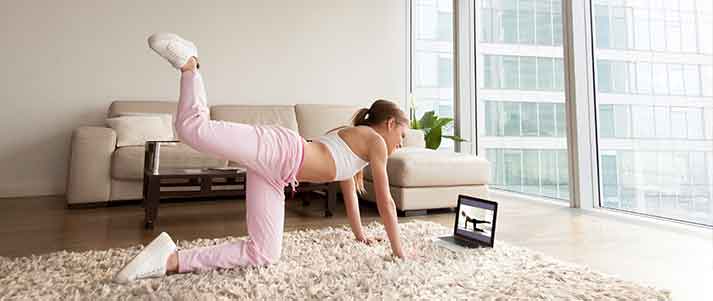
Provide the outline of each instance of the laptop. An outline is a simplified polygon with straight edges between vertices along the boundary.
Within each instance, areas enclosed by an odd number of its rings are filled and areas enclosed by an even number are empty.
[[[462,250],[468,248],[493,247],[494,244],[498,204],[496,202],[459,194],[454,229],[454,234],[450,236],[435,237],[433,240],[436,244],[455,251]]]

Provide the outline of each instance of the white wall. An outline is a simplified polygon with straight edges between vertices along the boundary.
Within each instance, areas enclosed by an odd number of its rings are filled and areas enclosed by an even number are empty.
[[[156,31],[176,32],[197,43],[210,104],[276,104],[317,103],[368,104],[375,98],[386,98],[401,102],[406,90],[406,16],[404,0],[291,0],[195,1],[103,1],[83,0],[51,1],[21,0],[0,2],[0,19],[2,23],[0,55],[3,67],[0,82],[0,197],[35,195],[64,194],[71,133],[79,125],[102,125],[110,102],[119,99],[176,100],[178,93],[178,73],[147,48],[146,37]]]

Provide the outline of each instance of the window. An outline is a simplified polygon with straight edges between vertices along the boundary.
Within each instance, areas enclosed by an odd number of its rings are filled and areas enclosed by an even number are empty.
[[[688,139],[702,139],[704,134],[703,129],[704,124],[703,119],[703,110],[700,108],[689,108],[687,116],[688,126]]]
[[[603,104],[599,106],[599,133],[600,137],[607,138],[613,138],[614,136],[615,121],[614,116],[614,112],[613,105],[610,104],[608,105]]]
[[[539,109],[540,131],[540,136],[546,137],[550,137],[555,136],[555,103],[539,103]]]
[[[713,82],[713,66],[711,65],[703,65],[700,67],[701,75],[701,83],[709,83],[703,85],[703,90],[702,92],[703,96],[707,96],[708,97],[713,96],[713,84],[709,84]]]
[[[508,89],[519,89],[519,58],[515,56],[502,56],[502,73],[504,80],[503,88]]]
[[[504,134],[506,136],[520,136],[520,124],[521,118],[520,111],[520,107],[519,103],[510,102],[506,102],[502,104],[505,117]]]
[[[535,24],[534,28],[536,28],[536,43],[539,45],[552,45],[554,42],[553,35],[553,31],[551,9],[552,11],[550,0],[535,0]]]
[[[670,127],[671,123],[669,115],[670,109],[667,107],[659,106],[654,107],[655,115],[655,134],[657,138],[667,138],[671,137]]]
[[[650,41],[650,35],[649,28],[650,24],[649,17],[649,10],[644,8],[634,8],[633,11],[634,35],[635,39],[634,44],[634,48],[638,50],[649,50],[651,46]]]
[[[535,194],[540,193],[539,158],[539,150],[523,150],[523,192]]]
[[[654,118],[653,107],[648,105],[633,105],[632,108],[633,124],[636,124],[633,128],[634,133],[633,136],[637,138],[650,138],[654,137]]]
[[[502,37],[501,41],[505,43],[515,43],[518,41],[517,36],[517,0],[493,0],[492,2],[496,5],[503,7],[502,16],[502,21],[500,30],[502,33]]]
[[[580,176],[580,185],[592,185],[599,194],[594,205],[657,216],[713,225],[713,0],[584,0],[589,6],[590,16],[572,16],[578,28],[585,19],[592,31],[585,36],[575,35],[575,42],[586,42],[565,54],[572,55],[576,66],[593,66],[592,74],[581,75],[578,67],[575,76],[565,78],[561,0],[474,0],[473,5],[459,6],[465,11],[455,19],[452,0],[412,0],[412,91],[417,99],[417,116],[430,109],[444,116],[453,116],[454,87],[459,87],[466,99],[459,99],[461,124],[474,124],[464,132],[475,134],[472,152],[487,157],[491,164],[492,188],[570,201],[570,151],[578,151],[580,172],[593,168],[598,180]],[[596,128],[596,137],[584,140],[588,147],[568,150],[567,131],[572,129],[582,134]],[[567,116],[565,85],[574,87],[575,93],[587,102],[577,103],[577,116]],[[460,79],[455,73],[454,56],[475,67],[474,73]],[[473,20],[459,20],[460,24],[474,24],[474,32],[457,32],[453,26],[454,20],[477,15]],[[593,62],[583,62],[580,55],[582,47],[592,47]],[[460,51],[474,51],[473,55],[454,54],[454,33],[463,42],[458,45]],[[593,80],[589,82],[566,83],[567,80]],[[582,150],[596,149],[594,156]],[[581,105],[593,106],[579,111]],[[585,111],[591,116],[578,116]],[[572,32],[581,33],[581,27]]]
[[[565,137],[567,133],[566,132],[566,117],[565,108],[564,104],[560,103],[555,104],[556,114],[556,120],[555,118],[556,125],[556,129],[557,131],[556,136],[561,137]]]
[[[492,174],[496,181],[491,187],[565,200],[569,199],[569,173],[566,146],[566,121],[564,101],[564,68],[562,56],[561,9],[562,3],[558,0],[476,0],[475,5],[479,12],[476,28],[480,34],[479,43],[475,48],[480,48],[476,62],[476,80],[479,98],[476,103],[478,115],[486,121],[478,124],[486,128],[475,131],[481,136],[478,153],[485,154],[491,160]],[[532,149],[540,145],[547,145],[548,149]]]
[[[522,114],[522,136],[538,136],[538,120],[537,103],[526,102],[521,104]]]
[[[623,61],[612,61],[611,64],[612,88],[612,92],[620,94],[628,92],[628,66],[627,62]]]
[[[412,55],[411,93],[415,100],[414,104],[417,119],[427,111],[434,111],[438,116],[449,117],[454,116],[454,102],[453,33],[453,10],[452,1],[438,0],[411,0],[412,39]],[[441,145],[442,149],[453,149],[454,145],[449,139],[443,139]],[[447,127],[444,135],[453,135],[453,127]]]
[[[680,27],[682,43],[681,46],[681,51],[689,53],[696,53],[698,49],[697,33],[696,24],[696,15],[690,12],[681,12],[681,22]]]
[[[654,93],[660,95],[668,95],[668,84],[669,84],[666,64],[658,64],[653,64],[653,75],[654,89]]]
[[[453,69],[452,64],[453,60],[449,57],[444,57],[442,56],[438,58],[437,69],[438,67],[438,86],[442,88],[448,88],[452,85],[453,81]]]
[[[535,21],[534,4],[534,0],[518,0],[518,15],[519,13],[518,23],[519,43],[524,44],[533,44],[535,40]]]
[[[437,16],[438,27],[437,32],[438,39],[442,41],[451,41],[453,34],[453,17],[452,12],[442,11],[438,11]]]
[[[614,106],[615,128],[615,137],[620,138],[630,138],[630,120],[629,105],[624,105],[618,104]]]
[[[557,91],[563,91],[564,89],[564,70],[563,59],[559,58],[555,58],[554,61],[554,90]]]
[[[637,93],[642,94],[651,94],[652,90],[652,72],[651,65],[646,62],[639,62],[635,64],[636,66],[636,79]]]
[[[520,57],[520,89],[525,90],[535,90],[537,87],[537,74],[536,63],[537,59],[534,57]]]
[[[681,52],[681,25],[680,15],[677,10],[667,10],[665,13],[665,25],[666,29],[665,34],[666,38],[667,50],[671,52]]]
[[[522,191],[522,152],[519,150],[504,150],[504,167],[505,181],[504,186],[517,191]]]
[[[666,46],[665,33],[666,29],[664,19],[664,11],[660,9],[650,9],[651,35],[652,40],[651,43],[652,50],[659,51],[666,51]],[[599,26],[596,23],[595,26]]]
[[[539,57],[536,59],[537,67],[537,88],[540,90],[550,90],[554,89],[554,81],[553,72],[554,72],[553,59],[544,57]]]
[[[601,168],[604,172],[602,176],[603,196],[604,200],[603,201],[613,206],[619,206],[618,195],[618,184],[617,163],[616,154],[614,151],[613,153],[601,156],[601,160],[600,161],[602,166]]]
[[[598,91],[604,93],[612,92],[611,79],[611,72],[610,65],[609,61],[603,60],[597,62],[596,66],[597,74],[597,83]]]
[[[596,5],[594,8],[596,23],[598,25],[596,29],[596,43],[597,47],[603,49],[610,48],[609,36],[610,30],[610,25],[609,10],[607,6],[600,5]]]
[[[698,65],[684,65],[684,79],[686,95],[689,96],[697,96],[701,95],[699,72],[698,69]]]
[[[684,95],[685,93],[684,89],[683,66],[676,64],[669,64],[668,67],[670,91],[670,95]]]
[[[612,13],[611,24],[612,35],[611,37],[612,41],[611,43],[613,48],[623,49],[627,48],[628,35],[627,18],[627,8],[619,7],[612,7],[611,12]]]
[[[713,225],[711,172],[713,165],[706,156],[713,148],[713,138],[707,135],[707,127],[713,126],[713,114],[707,114],[707,109],[713,108],[711,68],[713,57],[710,52],[713,26],[710,22],[713,11],[710,0],[656,1],[625,1],[591,0],[593,20],[594,58],[596,86],[595,93],[596,111],[600,206]],[[630,53],[631,48],[637,51],[635,55]]]

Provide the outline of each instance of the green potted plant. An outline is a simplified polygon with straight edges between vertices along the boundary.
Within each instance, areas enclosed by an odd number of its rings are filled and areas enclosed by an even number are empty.
[[[443,117],[437,116],[434,111],[428,111],[424,113],[420,119],[416,119],[415,112],[415,103],[412,95],[411,99],[410,116],[411,123],[410,124],[410,128],[424,130],[426,148],[433,149],[438,149],[443,138],[451,139],[456,142],[461,142],[467,140],[455,135],[443,135],[443,127],[453,122],[453,118]]]

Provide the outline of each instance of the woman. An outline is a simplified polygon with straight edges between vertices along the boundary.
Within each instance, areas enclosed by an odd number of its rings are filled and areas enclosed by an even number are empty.
[[[406,258],[399,236],[395,206],[390,194],[386,168],[387,156],[400,147],[408,122],[406,116],[394,103],[383,100],[375,101],[370,108],[358,111],[353,120],[353,127],[340,128],[321,137],[315,142],[307,142],[292,130],[276,126],[259,126],[210,120],[203,83],[200,75],[197,50],[194,44],[174,34],[153,34],[148,40],[150,47],[181,71],[180,94],[175,123],[177,133],[182,141],[198,151],[237,162],[247,168],[246,217],[249,236],[247,240],[215,246],[177,251],[174,243],[166,233],[162,233],[145,248],[115,276],[115,281],[123,283],[141,278],[162,276],[169,273],[253,265],[264,265],[276,262],[280,258],[284,220],[284,187],[298,185],[298,181],[319,182],[339,181],[344,197],[347,214],[356,240],[369,244],[375,240],[364,235],[359,214],[357,191],[363,192],[362,167],[371,164],[379,214],[382,218],[394,255]]]

